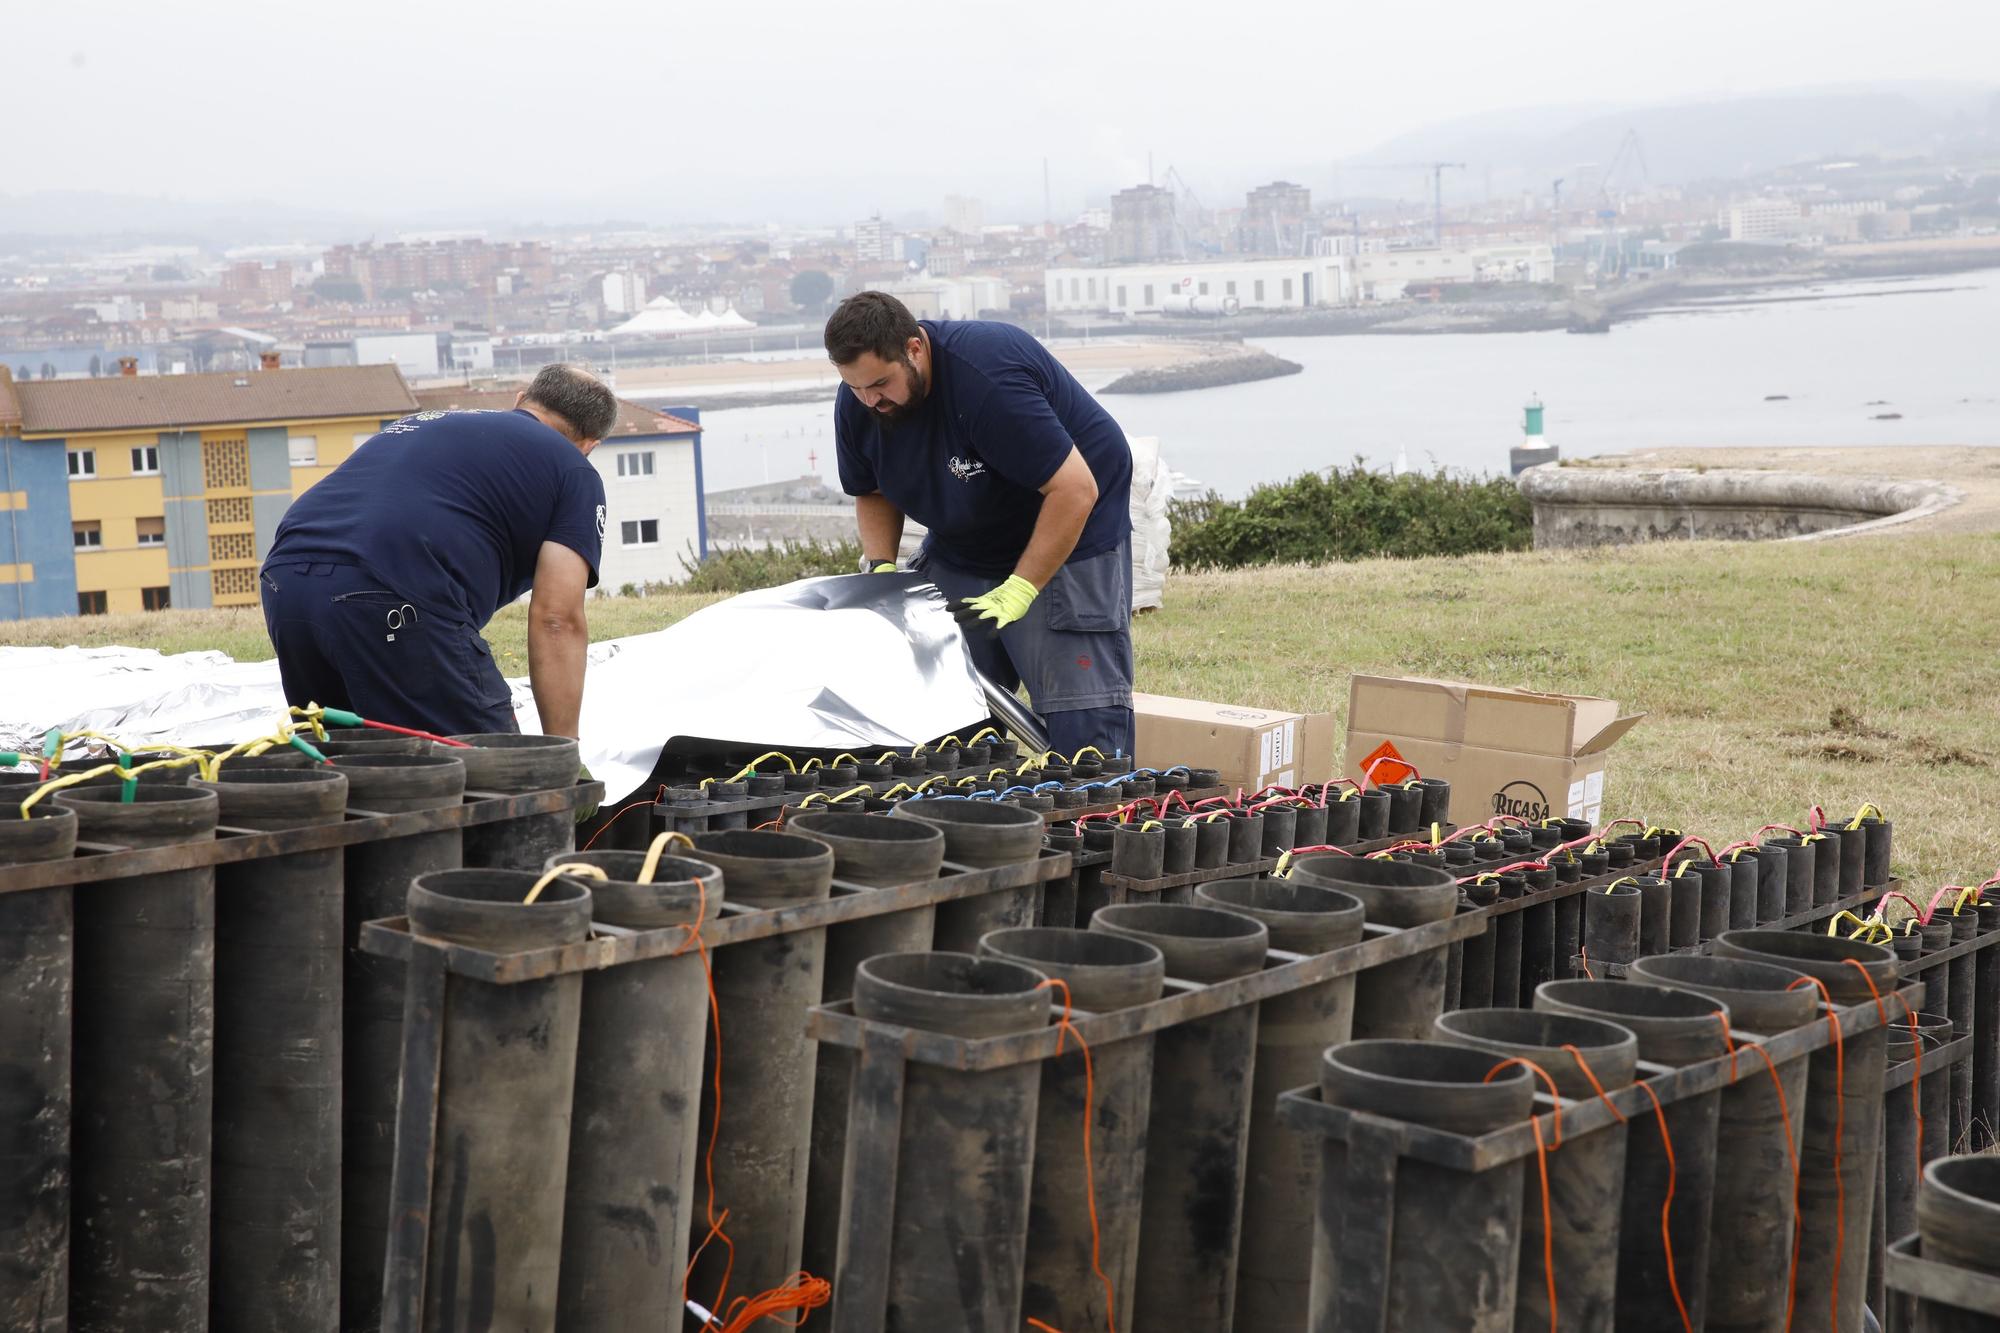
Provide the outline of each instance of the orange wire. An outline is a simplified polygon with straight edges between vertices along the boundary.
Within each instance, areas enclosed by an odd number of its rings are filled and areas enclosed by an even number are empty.
[[[652,805],[656,803],[659,795],[664,793],[664,784],[662,784],[654,798],[645,798],[629,803],[614,813],[586,842],[580,850],[588,851],[603,834],[620,818],[634,809]]]
[[[1838,1295],[1845,1227],[1845,1186],[1841,1174],[1844,1132],[1844,1042],[1837,1013],[1825,984],[1809,975],[1791,983],[1786,990],[1796,989],[1803,985],[1812,985],[1818,989],[1827,1008],[1828,1025],[1833,1037],[1836,1065],[1836,1118],[1834,1140],[1833,1167],[1836,1189],[1836,1239],[1832,1277],[1832,1321],[1838,1333]],[[1802,1226],[1795,1235],[1793,1265],[1786,1326],[1790,1329],[1795,1308],[1798,1261],[1803,1241]]]
[[[1550,1309],[1550,1333],[1558,1333],[1557,1296],[1554,1258],[1552,1205],[1547,1158],[1548,1152],[1561,1146],[1562,1138],[1561,1124],[1562,1102],[1559,1090],[1550,1075],[1539,1065],[1525,1058],[1515,1057],[1499,1062],[1481,1081],[1487,1083],[1507,1068],[1517,1065],[1528,1069],[1543,1080],[1548,1087],[1554,1106],[1554,1143],[1544,1144],[1541,1116],[1530,1115],[1530,1122],[1537,1149],[1537,1164],[1540,1184],[1545,1275]]]
[[[1100,1225],[1096,1206],[1091,1124],[1094,1113],[1094,1071],[1090,1051],[1086,1041],[1071,1022],[1071,997],[1066,982],[1051,977],[1039,984],[1036,989],[1056,989],[1061,995],[1063,1008],[1058,1024],[1058,1055],[1062,1055],[1065,1041],[1073,1036],[1082,1054],[1086,1079],[1082,1138],[1087,1208],[1091,1233],[1091,1269],[1104,1287],[1107,1302],[1105,1312],[1107,1333],[1116,1333],[1116,1298],[1113,1283],[1102,1267]]]
[[[1635,1085],[1644,1090],[1653,1103],[1669,1170],[1666,1195],[1661,1212],[1661,1232],[1670,1288],[1686,1333],[1692,1333],[1691,1319],[1678,1283],[1670,1230],[1671,1210],[1677,1179],[1677,1166],[1662,1104],[1649,1083],[1640,1082]]]
[[[1587,955],[1587,949],[1580,948],[1579,953],[1579,958],[1582,964],[1586,978],[1594,981],[1596,978],[1590,968]]]
[[[1918,1178],[1922,1178],[1924,1122],[1920,1107],[1919,1088],[1922,1076],[1922,1042],[1918,1033],[1915,1010],[1906,1007],[1906,1017],[1913,1042],[1913,1055],[1915,1064],[1911,1086],[1911,1099],[1916,1128],[1916,1158]]]
[[[1046,1323],[1034,1317],[1027,1317],[1025,1322],[1034,1329],[1040,1330],[1044,1333],[1061,1333],[1061,1331]]]
[[[1802,1224],[1799,1201],[1800,1159],[1790,1126],[1788,1105],[1782,1084],[1774,1063],[1761,1044],[1752,1042],[1751,1049],[1763,1059],[1773,1083],[1781,1113],[1781,1123],[1784,1129],[1788,1153],[1794,1173],[1793,1218],[1795,1230],[1795,1243],[1793,1249],[1794,1277],[1798,1251],[1797,1237]]]

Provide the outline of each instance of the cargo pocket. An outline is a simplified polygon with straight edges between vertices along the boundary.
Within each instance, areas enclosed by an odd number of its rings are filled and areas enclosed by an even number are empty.
[[[1129,555],[1123,546],[1098,555],[1063,565],[1057,572],[1042,595],[1047,604],[1046,623],[1051,630],[1083,632],[1110,632],[1124,630],[1130,621],[1129,592]]]

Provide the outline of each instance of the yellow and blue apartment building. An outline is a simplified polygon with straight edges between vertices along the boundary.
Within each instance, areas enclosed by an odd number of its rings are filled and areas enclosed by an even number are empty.
[[[291,502],[387,424],[418,409],[396,366],[255,370],[217,374],[14,382],[0,366],[0,619],[181,608],[255,606],[259,599],[257,571]]]

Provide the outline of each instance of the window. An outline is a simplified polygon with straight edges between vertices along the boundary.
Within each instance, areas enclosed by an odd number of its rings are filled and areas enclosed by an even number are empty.
[[[659,544],[658,522],[655,518],[635,521],[625,521],[621,523],[621,541],[624,546],[637,546]]]
[[[1127,290],[1125,286],[1121,285],[1116,288],[1116,304],[1121,310],[1127,305]]]
[[[655,456],[653,450],[621,452],[616,459],[616,473],[619,478],[646,476],[653,476],[655,472]]]
[[[1097,286],[1096,279],[1093,277],[1087,280],[1086,287],[1087,295],[1090,300],[1095,301],[1097,294]]]
[[[142,604],[144,610],[153,611],[170,609],[170,593],[168,587],[160,586],[142,588]]]
[[[1253,300],[1260,303],[1264,300],[1265,290],[1265,284],[1264,280],[1255,280],[1253,284]]]
[[[1203,281],[1198,284],[1197,295],[1205,296],[1209,294],[1209,285],[1207,281]]]
[[[100,615],[105,614],[107,607],[105,591],[93,591],[85,592],[79,591],[78,596],[78,615]]]
[[[380,432],[356,432],[352,438],[352,449],[359,449]]]
[[[158,446],[144,446],[130,449],[131,459],[131,469],[134,475],[153,475],[159,472]]]
[[[1080,283],[1079,279],[1072,277],[1069,282],[1070,290],[1069,294],[1072,301],[1079,299]]]
[[[1237,286],[1236,282],[1232,280],[1225,283],[1225,294],[1232,297],[1237,295]]]
[[[72,523],[73,546],[77,549],[82,550],[100,548],[102,544],[101,524],[96,520],[78,521]]]
[[[1282,281],[1282,300],[1288,303],[1292,300],[1294,283],[1292,279],[1287,278]]]
[[[95,455],[94,449],[70,450],[67,455],[68,475],[72,478],[92,478],[96,476]]]
[[[1142,303],[1145,307],[1154,305],[1154,287],[1150,284],[1145,284],[1142,289],[1143,298]]]
[[[136,520],[137,526],[137,543],[142,547],[165,545],[164,517],[140,517]]]
[[[317,436],[289,436],[288,441],[288,450],[290,466],[294,468],[317,466]]]

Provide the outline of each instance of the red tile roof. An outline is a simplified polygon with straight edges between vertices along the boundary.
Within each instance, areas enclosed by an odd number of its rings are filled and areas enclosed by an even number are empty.
[[[471,389],[460,387],[426,388],[415,391],[416,402],[425,410],[505,410],[513,407],[521,386],[512,387]],[[697,424],[620,398],[618,415],[609,438],[632,436],[650,437],[699,434],[702,428]]]
[[[244,422],[310,420],[347,417],[397,418],[417,410],[417,402],[394,364],[156,376],[122,376],[15,383],[24,434],[69,434],[98,431],[171,429]]]

